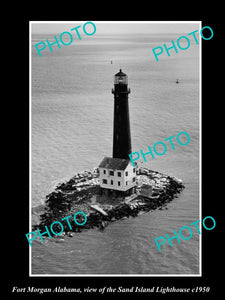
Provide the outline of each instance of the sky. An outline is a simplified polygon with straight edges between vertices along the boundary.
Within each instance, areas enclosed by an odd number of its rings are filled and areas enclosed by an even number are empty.
[[[132,34],[171,33],[179,33],[190,32],[199,29],[200,21],[195,21],[188,22],[184,21],[168,22],[161,21],[157,22],[118,22],[96,21],[92,21],[96,26],[96,32],[98,35],[117,34]],[[48,22],[43,22],[31,21],[31,32],[34,33],[61,33],[65,31],[70,31],[70,29],[75,27],[79,25],[83,26],[82,25],[89,21],[74,21],[64,22],[60,21]]]

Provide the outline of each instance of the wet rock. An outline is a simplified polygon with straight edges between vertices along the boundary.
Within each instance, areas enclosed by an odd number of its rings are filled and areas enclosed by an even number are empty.
[[[123,198],[112,200],[112,205],[105,210],[104,205],[102,208],[108,213],[105,216],[97,212],[91,212],[89,205],[87,205],[94,195],[99,195],[99,171],[97,167],[92,171],[86,171],[76,174],[67,182],[61,184],[56,187],[55,191],[46,196],[45,207],[40,210],[40,214],[35,212],[35,221],[33,225],[33,230],[39,228],[40,232],[45,231],[45,225],[49,226],[55,221],[59,221],[65,216],[72,215],[77,211],[84,211],[87,216],[87,222],[82,226],[74,225],[72,230],[64,222],[64,229],[67,235],[72,237],[72,232],[80,232],[84,229],[98,228],[103,229],[111,222],[121,219],[138,216],[139,212],[148,212],[158,208],[162,211],[162,208],[182,191],[184,187],[182,180],[171,177],[161,173],[144,168],[139,169],[139,174],[137,179],[138,183],[138,188],[136,188],[137,196],[128,203],[125,203]],[[152,195],[147,197],[139,193],[143,184],[152,185]],[[54,229],[57,233],[57,228],[55,225]],[[120,204],[115,205],[115,200]],[[101,208],[101,203],[97,203]],[[37,224],[37,220],[40,220],[39,224]],[[82,222],[83,218],[79,221]]]

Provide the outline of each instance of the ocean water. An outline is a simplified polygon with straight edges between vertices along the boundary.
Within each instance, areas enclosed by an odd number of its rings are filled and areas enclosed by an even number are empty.
[[[145,152],[157,142],[184,131],[190,135],[190,144],[182,146],[174,142],[176,150],[172,150],[168,143],[167,154],[153,158],[146,156],[147,162],[138,161],[141,166],[156,170],[183,180],[185,188],[180,195],[167,205],[168,210],[157,210],[131,218],[111,223],[103,232],[95,229],[78,234],[61,242],[47,238],[44,243],[34,240],[31,259],[32,274],[106,274],[146,274],[150,275],[161,274],[200,274],[200,237],[193,225],[193,237],[188,240],[181,240],[180,244],[173,240],[174,247],[170,247],[168,242],[162,246],[162,252],[158,251],[154,239],[167,233],[172,237],[175,231],[199,219],[199,58],[199,46],[193,43],[187,51],[172,52],[170,57],[161,55],[157,63],[151,49],[179,38],[179,35],[156,35],[93,36],[59,49],[55,46],[53,52],[43,51],[43,56],[39,57],[33,44],[48,38],[52,35],[32,35],[32,63],[31,82],[32,86],[31,131],[32,141],[31,145],[32,165],[31,182],[32,186],[31,201],[32,207],[41,204],[57,183],[69,178],[78,172],[96,167],[105,156],[112,156],[113,112],[113,96],[111,92],[114,74],[121,68],[128,76],[128,83],[131,90],[129,101],[132,144],[133,152],[141,149]],[[178,77],[180,84],[175,83]]]

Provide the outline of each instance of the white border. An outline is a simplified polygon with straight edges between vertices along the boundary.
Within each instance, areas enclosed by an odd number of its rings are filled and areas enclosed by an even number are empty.
[[[199,274],[32,274],[31,253],[32,248],[29,245],[29,277],[202,277],[202,235],[199,235],[200,242],[199,245]],[[32,160],[31,156],[32,152],[31,141],[32,132],[31,128],[32,120],[31,121],[32,106],[31,108],[32,103],[31,99],[32,93],[32,51],[31,49],[32,45],[31,26],[32,24],[55,23],[60,23],[64,24],[78,22],[76,21],[29,21],[29,231],[27,232],[31,232],[31,219],[32,201],[31,192],[32,186],[31,182],[32,178],[31,166]],[[202,122],[202,94],[201,90],[202,84],[202,40],[199,34],[199,201],[199,219],[202,220],[202,194],[201,190],[202,184],[202,176],[201,172],[202,164],[201,148],[202,138],[202,130],[201,126]],[[202,27],[202,21],[92,21],[95,23],[143,23],[156,23],[160,24],[173,23],[189,24],[196,23],[200,25],[199,32]],[[89,22],[87,21],[79,21],[79,23]],[[200,223],[200,231],[202,227],[202,223]]]

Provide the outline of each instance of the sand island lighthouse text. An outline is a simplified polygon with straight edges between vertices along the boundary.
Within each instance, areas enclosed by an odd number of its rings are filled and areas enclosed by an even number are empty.
[[[105,157],[102,161],[99,166],[100,178],[100,187],[102,191],[107,193],[107,195],[109,191],[122,195],[121,194],[129,195],[133,192],[136,185],[136,170],[137,166],[133,167],[128,155],[132,152],[131,147],[131,137],[130,128],[129,111],[128,94],[130,93],[130,89],[128,87],[128,76],[120,70],[114,77],[114,89],[111,90],[114,95],[114,115],[113,138],[113,157]]]

